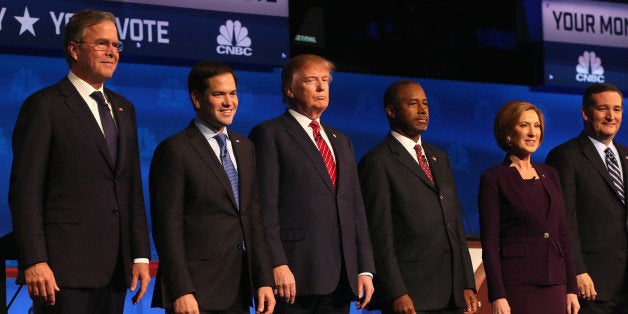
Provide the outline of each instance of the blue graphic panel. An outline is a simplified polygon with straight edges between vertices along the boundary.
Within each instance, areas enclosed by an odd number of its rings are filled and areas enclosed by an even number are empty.
[[[210,58],[226,62],[259,66],[279,66],[284,63],[289,53],[289,25],[287,16],[273,16],[169,7],[121,2],[73,0],[49,1],[42,0],[4,2],[0,6],[0,46],[10,51],[27,54],[40,53],[62,57],[62,30],[73,13],[86,8],[94,8],[112,12],[115,16],[120,39],[124,44],[124,58],[128,61],[133,60],[152,61],[162,63],[188,63]]]

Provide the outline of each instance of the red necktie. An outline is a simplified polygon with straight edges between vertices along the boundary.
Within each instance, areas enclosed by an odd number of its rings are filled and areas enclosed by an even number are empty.
[[[420,144],[418,144],[414,146],[415,151],[416,151],[420,166],[425,173],[432,184],[434,184],[434,180],[430,169],[425,156],[422,151],[422,148]]]
[[[309,125],[313,130],[314,138],[321,155],[325,164],[329,175],[331,180],[334,187],[336,187],[336,166],[330,150],[328,146],[320,133],[320,125],[316,120],[312,120],[312,121]]]

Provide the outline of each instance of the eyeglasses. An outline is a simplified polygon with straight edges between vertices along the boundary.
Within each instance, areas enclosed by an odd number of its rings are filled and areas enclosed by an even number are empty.
[[[88,42],[80,41],[76,43],[83,43],[92,44],[93,49],[96,51],[104,51],[112,47],[118,52],[122,52],[124,47],[122,42],[111,42],[104,40],[98,40],[100,41]]]

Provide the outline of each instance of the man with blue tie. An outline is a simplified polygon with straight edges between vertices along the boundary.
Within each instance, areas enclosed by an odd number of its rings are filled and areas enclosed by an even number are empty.
[[[247,314],[251,305],[251,297],[256,297],[256,313],[273,313],[275,302],[272,289],[273,283],[269,253],[262,222],[256,176],[254,148],[249,139],[226,128],[232,123],[238,107],[237,78],[233,70],[223,63],[209,60],[197,63],[188,75],[189,95],[197,115],[184,130],[166,139],[158,145],[153,156],[149,177],[152,222],[154,242],[159,256],[159,263],[152,305],[165,308],[167,313],[236,313]]]

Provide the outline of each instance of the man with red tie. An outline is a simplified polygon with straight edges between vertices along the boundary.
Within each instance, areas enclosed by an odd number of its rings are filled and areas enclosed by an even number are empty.
[[[332,78],[333,63],[317,55],[298,55],[286,63],[281,73],[283,100],[288,106],[287,111],[278,117],[261,123],[252,130],[249,136],[255,144],[262,203],[262,211],[268,240],[273,259],[273,269],[278,302],[275,313],[349,313],[350,301],[359,299],[357,308],[363,308],[370,300],[373,290],[372,275],[375,271],[369,234],[360,191],[352,143],[346,135],[324,123],[320,123],[320,117],[329,105],[329,89]]]

